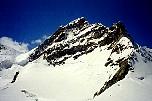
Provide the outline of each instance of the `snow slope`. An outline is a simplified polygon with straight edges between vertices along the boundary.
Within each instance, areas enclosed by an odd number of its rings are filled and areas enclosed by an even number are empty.
[[[16,58],[16,63],[10,68],[4,71],[2,77],[5,78],[1,84],[0,82],[0,101],[112,101],[110,100],[117,101],[151,101],[152,85],[151,86],[152,78],[152,50],[148,48],[139,46],[134,43],[132,39],[128,36],[124,28],[120,23],[116,24],[109,28],[104,26],[100,24],[89,24],[84,18],[80,18],[73,21],[60,29],[47,39],[41,45],[29,52],[21,55]],[[19,75],[14,83],[10,83],[14,76],[17,71],[19,71]]]
[[[150,61],[145,62],[142,60],[146,59],[140,55],[142,54],[138,52],[134,52],[136,53],[137,60],[134,65],[134,69],[133,71],[128,73],[128,74],[124,79],[120,81],[116,84],[111,87],[106,91],[98,97],[95,98],[94,101],[111,101],[109,100],[118,101],[151,101],[152,97],[152,84],[151,86],[152,80],[152,62]],[[152,50],[148,48],[142,48],[151,54]],[[141,48],[140,50],[142,50]]]

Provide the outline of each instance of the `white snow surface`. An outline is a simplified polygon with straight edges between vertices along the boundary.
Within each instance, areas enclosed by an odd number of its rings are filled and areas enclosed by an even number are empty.
[[[29,52],[18,55],[15,59],[15,64],[17,64],[21,66],[23,66],[27,64],[29,60],[28,61],[28,56],[29,58],[30,54],[32,54],[32,53],[35,49],[35,48],[30,51]]]
[[[82,101],[90,99],[94,98],[93,97],[92,95],[99,89],[106,80],[109,75],[105,72],[109,69],[107,68],[102,68],[102,65],[103,67],[105,61],[106,60],[103,59],[108,57],[102,53],[100,55],[100,50],[98,49],[92,53],[82,57],[80,59],[76,60],[71,59],[67,60],[65,65],[59,66],[54,67],[48,66],[46,61],[42,60],[42,58],[26,65],[20,72],[19,76],[16,82],[9,87],[9,88],[0,91],[0,100],[4,101],[20,101],[20,99],[18,100],[16,98],[21,95],[25,95],[20,91],[22,90],[26,90],[31,93],[37,96],[38,98],[47,99],[50,101],[50,99],[54,99],[55,101],[59,101],[63,100],[68,101],[72,100],[73,101]],[[4,96],[6,94],[10,96]],[[103,60],[105,60],[104,61],[100,61]],[[22,101],[24,101],[23,98]],[[98,55],[96,54],[99,53]],[[15,93],[18,92],[17,94]]]
[[[106,49],[107,46],[103,46],[105,47],[97,48],[92,52],[82,56],[75,60],[73,58],[69,58],[64,65],[50,66],[48,64],[42,57],[34,61],[29,63],[23,67],[23,65],[19,65],[15,64],[11,68],[6,70],[1,73],[0,81],[0,101],[151,101],[152,97],[152,84],[151,86],[152,80],[152,62],[145,63],[142,58],[140,54],[136,52],[138,60],[134,65],[134,72],[130,71],[128,75],[122,80],[118,82],[109,88],[104,92],[101,95],[97,96],[93,99],[93,96],[95,92],[99,91],[106,81],[110,79],[111,75],[114,75],[119,68],[118,66],[115,66],[116,70],[109,67],[104,66],[108,58],[110,57],[113,59],[120,58],[124,56],[127,57],[133,51],[132,47],[131,49],[124,50],[121,55],[115,54],[110,55],[111,51]],[[23,54],[16,58],[17,62],[22,64],[22,61],[26,60],[29,53],[25,53],[27,54]],[[127,47],[132,46],[129,40],[125,36],[117,43],[123,44],[127,44]],[[20,72],[18,77],[15,83],[11,83],[13,76],[18,70]]]

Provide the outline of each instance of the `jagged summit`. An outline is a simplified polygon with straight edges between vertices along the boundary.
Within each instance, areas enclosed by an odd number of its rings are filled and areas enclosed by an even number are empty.
[[[78,18],[72,21],[64,27],[70,26],[68,27],[72,26],[76,26],[74,27],[79,26],[81,26],[85,24],[89,24],[87,20],[83,17],[79,17],[81,18]]]
[[[64,27],[60,27],[52,36],[47,39],[36,49],[35,49],[34,53],[31,54],[30,57],[29,61],[32,61],[42,56],[51,64],[55,65],[64,63],[65,60],[71,57],[72,57],[75,59],[84,54],[86,54],[93,51],[95,48],[108,45],[108,49],[113,49],[114,47],[117,43],[122,37],[126,37],[129,38],[129,35],[128,35],[124,25],[120,22],[116,23],[109,28],[103,25],[98,23],[94,24],[90,24],[82,17],[83,18],[79,18],[71,22],[65,26]],[[66,55],[68,55],[62,59],[63,60],[58,59],[62,57]]]

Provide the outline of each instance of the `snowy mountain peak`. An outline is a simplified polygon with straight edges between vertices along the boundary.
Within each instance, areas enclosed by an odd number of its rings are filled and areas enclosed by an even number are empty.
[[[49,63],[55,65],[64,63],[65,60],[72,57],[75,59],[76,59],[82,55],[85,54],[92,52],[95,48],[105,46],[108,48],[106,49],[113,49],[114,52],[115,46],[123,48],[123,46],[118,46],[116,45],[122,37],[126,37],[128,38],[126,29],[125,29],[124,25],[120,22],[119,22],[115,24],[111,27],[109,28],[103,25],[98,23],[94,24],[90,24],[83,18],[79,18],[71,22],[67,25],[63,27],[61,27],[50,37],[46,40],[36,49],[35,49],[34,53],[31,54],[29,60],[32,61],[40,57],[41,56],[45,58]]]
[[[80,25],[85,23],[89,23],[88,22],[84,17],[79,17],[81,18],[78,18],[70,22],[67,26],[70,25],[68,26],[72,25],[76,25],[74,24]]]
[[[98,23],[94,24],[84,23],[86,22],[84,18],[78,19],[71,22],[67,25],[66,26],[59,29],[50,37],[46,40],[31,54],[29,59],[30,61],[31,62],[38,59],[38,60],[42,58],[47,61],[49,65],[53,65],[54,66],[66,64],[66,62],[70,59],[76,60],[95,51],[99,49],[101,53],[106,53],[106,51],[108,51],[106,60],[104,64],[105,67],[109,68],[112,73],[107,73],[110,75],[104,85],[99,91],[94,94],[94,97],[101,94],[103,92],[117,82],[123,79],[127,74],[131,67],[132,66],[128,63],[131,61],[130,58],[134,50],[134,46],[131,39],[128,34],[123,23],[119,22],[114,24],[110,28]],[[95,54],[98,55],[99,53]]]
[[[12,65],[12,70],[8,70],[9,72],[16,68],[16,72],[12,78],[13,85],[10,84],[3,87],[0,91],[0,100],[5,101],[14,101],[18,98],[20,98],[24,101],[29,101],[33,100],[38,101],[62,101],[60,100],[69,101],[110,101],[114,99],[117,101],[126,101],[137,100],[135,99],[140,98],[136,101],[141,100],[149,99],[147,101],[151,100],[151,94],[152,70],[151,66],[152,64],[152,50],[145,47],[141,47],[135,43],[131,37],[128,33],[123,23],[119,22],[114,24],[110,27],[107,27],[99,23],[91,24],[84,18],[79,18],[66,25],[61,27],[49,37],[41,44],[37,47],[29,52],[28,53],[19,55],[16,59],[16,64]],[[4,92],[7,95],[14,95],[9,98],[4,96],[1,96]],[[133,95],[137,93],[136,98]],[[141,92],[136,91],[141,89]],[[123,99],[120,97],[122,95]]]

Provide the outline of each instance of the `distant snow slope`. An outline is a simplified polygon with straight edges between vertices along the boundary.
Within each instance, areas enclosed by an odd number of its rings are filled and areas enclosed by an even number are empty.
[[[6,69],[11,67],[14,62],[14,61],[16,57],[17,56],[22,53],[24,53],[28,51],[27,44],[21,43],[17,43],[19,42],[14,41],[10,38],[6,37],[1,37],[0,40],[0,69],[1,71],[4,67]]]
[[[60,28],[54,34],[44,41],[41,45],[27,53],[19,55],[16,59],[16,64],[13,64],[11,68],[5,70],[0,78],[3,78],[2,83],[0,83],[0,101],[140,101],[151,101],[152,97],[152,84],[152,50],[145,47],[141,47],[133,42],[133,41],[126,32],[123,25],[120,22],[116,24],[109,28],[104,26],[101,24],[89,24],[84,18],[80,18],[73,21],[67,25]],[[14,83],[10,83],[13,79],[18,71],[20,72]]]

